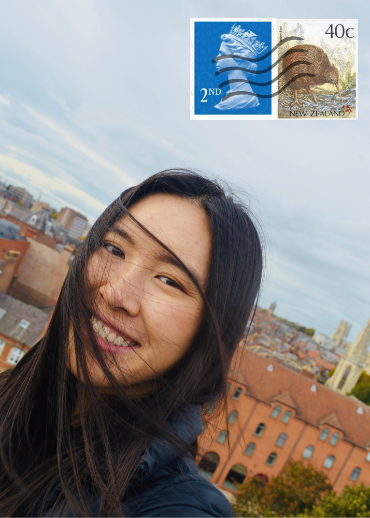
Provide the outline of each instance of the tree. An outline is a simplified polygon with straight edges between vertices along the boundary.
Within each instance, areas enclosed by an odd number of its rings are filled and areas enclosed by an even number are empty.
[[[309,464],[305,467],[302,461],[289,461],[288,463],[279,475],[272,477],[270,482],[266,484],[263,480],[256,478],[249,478],[245,484],[239,486],[239,493],[236,498],[236,502],[233,506],[234,516],[261,516],[265,517],[286,516],[295,516],[306,511],[310,512],[315,506],[319,506],[320,501],[326,493],[332,491],[332,487],[326,475]]]
[[[360,485],[345,486],[341,495],[337,495],[332,491],[325,495],[323,499],[318,506],[314,506],[311,512],[307,510],[299,516],[310,517],[366,517],[370,516],[370,488],[361,483]]]
[[[355,386],[349,394],[354,396],[361,401],[368,405],[370,405],[370,384],[368,383],[360,383]]]
[[[306,334],[312,337],[315,333],[315,329],[313,328],[306,328]]]
[[[370,406],[370,376],[364,370],[360,376],[355,387],[346,395],[352,395],[361,401]]]

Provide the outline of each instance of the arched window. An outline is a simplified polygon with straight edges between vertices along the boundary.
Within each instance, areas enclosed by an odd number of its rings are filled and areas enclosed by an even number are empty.
[[[240,397],[242,393],[242,389],[241,387],[237,387],[234,391],[233,395],[232,396],[233,399],[237,399],[237,401]]]
[[[340,437],[339,433],[334,433],[330,439],[329,442],[329,444],[334,445],[336,445]]]
[[[278,417],[281,411],[281,407],[278,405],[276,405],[272,411],[271,413],[271,417],[276,418]]]
[[[227,394],[229,393],[232,386],[231,383],[228,382],[226,386],[226,394]]]
[[[283,415],[281,419],[281,422],[286,423],[288,423],[292,414],[293,413],[289,410],[287,410]]]
[[[324,428],[321,433],[319,437],[320,440],[325,441],[326,441],[327,438],[329,434],[329,430],[328,428]]]
[[[342,378],[339,383],[337,387],[337,389],[341,389],[344,385],[344,384],[350,373],[351,369],[351,367],[347,367]]]
[[[302,455],[302,457],[306,459],[310,459],[314,451],[314,447],[310,445],[306,447]]]
[[[33,226],[36,225],[38,219],[37,215],[32,215],[29,221],[29,224]]]
[[[273,452],[272,454],[271,452],[267,459],[266,464],[270,466],[273,466],[276,460],[277,456],[277,454]]]
[[[358,467],[356,467],[352,472],[351,476],[350,474],[350,479],[356,481],[357,481],[358,478],[361,472],[361,469]]]
[[[256,444],[252,442],[250,443],[249,443],[244,453],[248,456],[251,457],[255,449]]]
[[[227,436],[227,432],[226,430],[222,430],[219,435],[217,439],[217,442],[221,443],[221,444],[225,443]]]
[[[276,442],[276,445],[280,447],[283,447],[287,438],[287,435],[285,433],[281,433],[283,434],[280,434]]]
[[[324,462],[323,467],[325,467],[329,469],[331,468],[335,460],[335,457],[331,455],[329,455]]]
[[[263,434],[266,427],[265,424],[261,423],[257,426],[257,427],[254,433],[255,436],[261,437]]]
[[[239,413],[235,410],[231,411],[228,418],[228,422],[231,424],[234,424],[237,418],[238,414]]]
[[[239,464],[237,464],[232,467],[229,472],[224,482],[223,481],[223,486],[224,486],[235,491],[239,490],[238,489],[236,485],[236,483],[241,485],[244,481],[247,474],[247,470],[243,465]]]
[[[220,459],[217,453],[213,452],[207,452],[202,458],[200,462],[198,467],[199,473],[206,477],[206,478],[211,479],[220,461]]]

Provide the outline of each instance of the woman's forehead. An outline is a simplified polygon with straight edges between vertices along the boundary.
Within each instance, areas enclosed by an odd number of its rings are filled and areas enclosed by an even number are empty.
[[[209,220],[204,210],[191,200],[168,194],[154,194],[140,200],[129,208],[131,215],[182,260],[188,266],[197,272],[203,283],[207,277],[210,259],[211,247],[211,232]],[[115,224],[115,228],[123,228],[135,246],[145,246],[145,250],[152,250],[158,252],[158,247],[163,248],[157,243],[128,216],[125,216]]]

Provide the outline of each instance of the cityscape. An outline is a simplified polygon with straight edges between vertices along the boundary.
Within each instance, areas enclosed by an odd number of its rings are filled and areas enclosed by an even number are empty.
[[[273,302],[268,309],[258,307],[234,358],[228,379],[228,405],[218,414],[211,409],[204,416],[204,433],[200,436],[197,461],[200,472],[221,490],[232,502],[240,484],[250,477],[258,477],[266,481],[280,473],[289,460],[301,460],[326,473],[335,491],[340,494],[345,485],[363,483],[370,486],[370,406],[352,394],[361,377],[370,374],[370,318],[352,344],[347,339],[352,323],[342,319],[330,335],[289,321],[277,315],[277,303]],[[85,215],[65,206],[58,212],[46,202],[34,198],[25,188],[0,182],[0,372],[12,367],[42,336],[75,253],[91,228]]]

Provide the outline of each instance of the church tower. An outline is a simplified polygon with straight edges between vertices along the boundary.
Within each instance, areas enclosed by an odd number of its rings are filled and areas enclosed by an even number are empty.
[[[271,316],[273,315],[276,308],[276,302],[273,302],[270,306],[270,307],[267,312],[268,315]]]
[[[363,370],[365,370],[365,364],[367,357],[368,349],[370,342],[370,318],[357,338],[350,347],[347,353],[341,360],[337,366],[332,377],[327,380],[326,385],[331,388],[343,394],[350,392],[356,384]]]
[[[340,346],[341,342],[342,342],[343,338],[347,337],[349,332],[351,328],[352,327],[350,323],[344,320],[341,320],[336,329],[333,333],[331,337],[334,340],[335,346]]]

